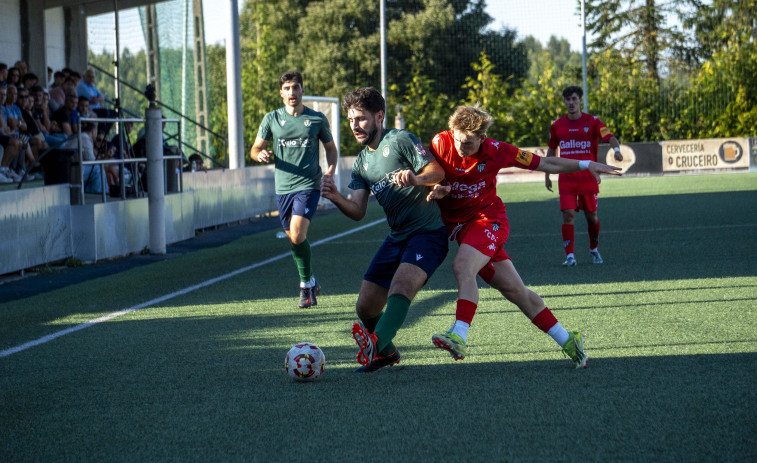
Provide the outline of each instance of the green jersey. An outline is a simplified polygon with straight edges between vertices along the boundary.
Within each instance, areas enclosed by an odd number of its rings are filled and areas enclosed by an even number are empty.
[[[434,159],[417,137],[408,131],[392,129],[385,132],[380,143],[375,151],[366,148],[359,153],[352,169],[352,175],[349,188],[353,190],[363,189],[371,191],[385,211],[388,223],[391,229],[390,236],[394,239],[403,240],[417,231],[438,229],[444,227],[436,201],[427,202],[426,198],[431,189],[426,186],[400,187],[393,183],[392,178],[393,174],[399,171],[408,169],[417,174]]]
[[[266,114],[261,124],[257,136],[266,140],[273,140],[273,150],[275,166],[275,186],[276,194],[287,194],[298,191],[313,189],[320,189],[322,171],[319,162],[319,140],[325,144],[333,140],[328,121],[324,114],[305,107],[303,113],[295,117],[291,115],[283,107]]]

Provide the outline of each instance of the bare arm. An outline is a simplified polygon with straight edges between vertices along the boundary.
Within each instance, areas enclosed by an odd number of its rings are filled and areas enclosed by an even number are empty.
[[[550,178],[550,173],[546,171],[545,176],[545,185],[549,192],[553,191],[552,188],[552,182]],[[546,154],[546,158],[555,158],[556,160],[556,153],[555,149],[549,148],[548,147]],[[547,159],[542,159],[542,162],[546,160]]]
[[[256,137],[255,141],[251,149],[250,154],[250,158],[254,161],[265,163],[269,162],[271,155],[270,151],[266,150],[265,148],[268,142],[268,141],[260,137]]]
[[[340,211],[348,217],[356,221],[360,220],[365,216],[370,195],[370,191],[362,189],[357,190],[353,190],[352,199],[346,198],[339,192],[332,175],[325,175],[322,180],[321,195],[334,203]]]
[[[414,186],[432,186],[441,182],[445,176],[444,171],[440,164],[435,160],[423,167],[423,168],[417,175],[408,169],[395,173],[393,177],[393,182],[401,187]]]
[[[614,150],[614,156],[615,160],[619,162],[623,160],[623,156],[620,152],[620,144],[616,137],[613,136],[607,141]]]
[[[615,175],[620,175],[620,168],[606,165],[606,164],[590,161],[580,161],[569,159],[554,157],[546,157],[541,159],[540,163],[536,170],[544,172],[548,175],[555,174],[577,172],[584,169],[581,168],[581,162],[588,162],[588,166],[584,170],[589,170],[599,183],[601,182],[600,174],[603,173]]]
[[[323,145],[326,152],[326,157],[328,168],[325,174],[328,175],[334,175],[336,168],[336,164],[338,161],[338,154],[336,145],[333,139],[331,142],[325,143]]]

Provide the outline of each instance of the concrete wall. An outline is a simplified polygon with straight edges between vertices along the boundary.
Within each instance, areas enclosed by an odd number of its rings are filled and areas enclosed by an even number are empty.
[[[6,273],[66,258],[72,255],[70,191],[67,185],[57,185],[40,188],[8,191],[0,193],[0,257],[0,274]]]
[[[68,184],[0,192],[0,274],[10,273],[73,257],[89,262],[140,252],[149,245],[148,198],[141,198],[71,206]],[[276,211],[273,165],[266,165],[233,170],[214,170],[183,174],[184,193],[165,195],[165,224],[167,245],[194,237],[195,230],[241,221]],[[349,173],[355,157],[340,158],[340,189],[348,194]]]
[[[0,32],[0,61],[5,63],[11,68],[22,56],[21,22],[20,19],[20,4],[19,0],[0,0]]]
[[[55,71],[59,70],[67,66],[65,52],[66,46],[66,42],[64,18],[64,12],[62,7],[58,7],[45,10],[44,15],[46,50],[46,57],[47,65]]]

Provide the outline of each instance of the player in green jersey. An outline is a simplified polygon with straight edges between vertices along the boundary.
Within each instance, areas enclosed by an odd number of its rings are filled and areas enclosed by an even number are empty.
[[[288,71],[279,78],[280,93],[285,106],[265,115],[250,153],[251,160],[266,163],[273,158],[275,167],[275,190],[281,224],[289,238],[293,257],[300,275],[300,296],[299,307],[304,308],[317,305],[316,297],[320,290],[320,286],[313,275],[310,244],[307,238],[308,229],[319,203],[322,172],[319,162],[319,141],[324,145],[328,167],[326,175],[333,175],[336,167],[337,149],[325,115],[305,106],[302,101],[304,91],[302,75],[297,71]],[[269,141],[273,141],[273,151],[266,150]]]
[[[437,203],[425,201],[432,187],[444,179],[443,169],[414,134],[403,130],[384,130],[385,100],[376,89],[368,87],[349,92],[344,98],[342,108],[347,114],[351,129],[357,141],[365,147],[358,155],[352,169],[351,184],[352,196],[348,199],[339,192],[332,175],[325,175],[321,189],[322,196],[330,200],[347,216],[357,221],[365,216],[370,195],[373,194],[386,213],[390,233],[376,253],[364,276],[356,306],[359,321],[354,324],[352,334],[360,349],[357,358],[362,365],[357,372],[371,372],[399,362],[400,354],[392,341],[405,319],[412,299],[446,257],[448,250],[448,243]]]

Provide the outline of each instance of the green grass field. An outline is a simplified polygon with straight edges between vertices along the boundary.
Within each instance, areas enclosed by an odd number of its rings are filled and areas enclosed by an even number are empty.
[[[324,289],[316,309],[297,309],[297,276],[285,242],[271,230],[211,248],[0,306],[0,398],[0,461],[454,461],[757,461],[757,174],[605,179],[600,197],[602,265],[590,265],[583,216],[578,217],[576,232],[578,267],[564,269],[557,196],[538,183],[501,186],[512,230],[507,249],[527,286],[541,295],[565,328],[587,333],[588,369],[574,370],[557,345],[496,292],[482,285],[481,302],[469,335],[468,357],[458,363],[431,345],[430,335],[447,329],[454,319],[456,285],[449,265],[457,246],[413,303],[406,323],[395,340],[404,357],[399,365],[368,375],[354,375],[356,347],[349,333],[362,274],[387,231],[384,222],[331,240],[336,235],[384,217],[373,203],[365,220],[357,224],[337,213],[320,214],[310,228],[316,274]],[[282,364],[288,348],[298,341],[316,342],[327,356],[326,373],[315,383],[294,383],[287,378]],[[11,354],[8,350],[118,311],[133,308],[196,285],[194,289]]]

